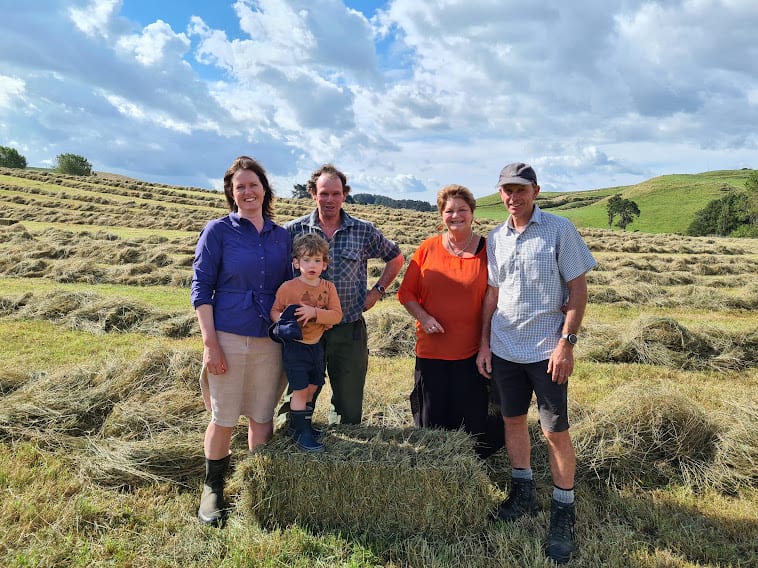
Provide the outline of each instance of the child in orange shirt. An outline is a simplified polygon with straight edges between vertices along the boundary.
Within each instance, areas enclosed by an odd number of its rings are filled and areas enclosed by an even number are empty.
[[[290,405],[290,419],[293,439],[300,449],[310,452],[322,452],[324,448],[311,424],[314,407],[312,402],[314,394],[325,381],[324,351],[320,340],[324,331],[339,323],[342,318],[342,310],[334,283],[320,277],[329,264],[329,247],[327,242],[316,234],[303,234],[293,241],[293,266],[301,272],[298,277],[282,284],[277,291],[270,315],[273,322],[271,337],[283,344],[283,362],[289,385],[293,393]],[[301,330],[290,330],[296,323]]]

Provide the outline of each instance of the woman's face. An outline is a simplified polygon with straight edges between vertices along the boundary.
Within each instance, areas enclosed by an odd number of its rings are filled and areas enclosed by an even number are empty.
[[[263,202],[265,195],[265,190],[257,174],[250,170],[243,169],[236,171],[232,177],[232,190],[235,203],[241,217],[246,218],[253,216],[259,216],[262,214]]]
[[[448,231],[466,235],[471,229],[474,216],[472,211],[466,201],[458,197],[452,197],[446,201],[445,205],[442,211],[442,222]]]

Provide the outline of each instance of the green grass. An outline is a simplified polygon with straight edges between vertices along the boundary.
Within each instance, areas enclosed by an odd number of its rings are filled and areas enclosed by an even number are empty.
[[[190,300],[190,293],[189,289],[172,286],[147,286],[143,287],[112,284],[101,284],[59,283],[49,280],[34,278],[10,278],[0,277],[0,288],[3,296],[19,295],[29,292],[40,294],[47,292],[60,291],[74,292],[81,291],[93,292],[104,297],[111,297],[135,300],[149,305],[160,310],[175,312],[185,311],[194,312]]]
[[[190,344],[201,348],[202,344],[199,338],[181,341],[129,333],[113,333],[95,337],[89,333],[70,330],[46,321],[24,321],[0,320],[0,357],[4,369],[25,373],[38,372],[49,372],[72,366],[85,365],[95,365],[104,360],[111,358],[121,358],[136,359],[145,352],[159,348]]]
[[[699,174],[676,174],[657,177],[635,185],[567,193],[548,192],[539,194],[538,202],[563,196],[574,200],[595,195],[604,199],[590,205],[569,209],[551,208],[546,211],[566,217],[579,227],[607,228],[606,198],[619,193],[623,198],[634,200],[638,205],[642,214],[626,230],[650,233],[676,233],[685,234],[696,213],[711,201],[724,195],[724,188],[729,187],[743,190],[750,170],[707,171]],[[496,193],[477,200],[477,217],[504,220],[508,215],[497,192]]]

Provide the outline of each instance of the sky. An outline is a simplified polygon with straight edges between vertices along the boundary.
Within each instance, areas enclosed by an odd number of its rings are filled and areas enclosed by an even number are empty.
[[[0,145],[16,148],[31,166],[51,167],[62,152],[85,156],[94,169],[161,183],[219,189],[226,169],[239,154],[257,158],[266,169],[277,195],[289,198],[294,183],[304,183],[314,169],[329,161],[346,173],[353,192],[435,202],[438,189],[449,183],[463,184],[479,197],[495,192],[500,168],[518,160],[534,166],[543,191],[572,191],[632,184],[660,175],[758,167],[758,3],[754,0],[372,0],[67,0],[0,1]]]

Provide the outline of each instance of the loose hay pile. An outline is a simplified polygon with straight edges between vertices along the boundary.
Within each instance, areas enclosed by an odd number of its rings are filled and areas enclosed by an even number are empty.
[[[495,504],[493,488],[481,462],[476,458],[470,438],[465,433],[422,429],[384,429],[373,427],[339,426],[325,433],[326,453],[311,455],[300,452],[286,436],[278,436],[269,444],[249,457],[237,470],[238,481],[242,489],[241,510],[255,516],[262,526],[271,528],[296,523],[318,530],[337,530],[392,538],[420,534],[444,539],[482,531],[485,527],[488,514]]]
[[[598,406],[596,410],[572,428],[576,448],[578,465],[586,475],[596,476],[612,484],[632,483],[647,486],[664,485],[672,481],[685,482],[696,488],[699,482],[708,477],[718,455],[724,448],[719,448],[719,428],[696,403],[671,389],[638,384],[632,384],[617,390]]]

